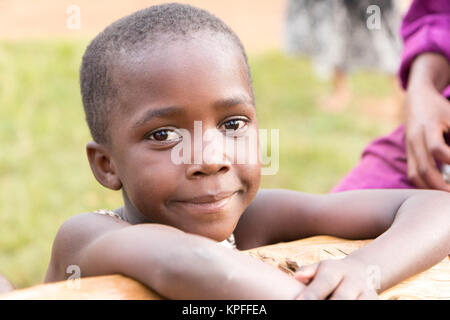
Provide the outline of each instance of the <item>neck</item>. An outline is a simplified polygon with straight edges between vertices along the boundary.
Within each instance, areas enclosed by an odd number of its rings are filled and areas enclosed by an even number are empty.
[[[119,211],[124,220],[132,224],[150,223],[151,221],[142,214],[133,204],[128,197],[127,193],[123,188],[122,191],[124,202],[124,206],[119,209]]]

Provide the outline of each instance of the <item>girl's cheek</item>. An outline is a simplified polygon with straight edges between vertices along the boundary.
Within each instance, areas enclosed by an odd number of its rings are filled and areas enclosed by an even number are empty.
[[[247,191],[252,194],[256,194],[256,193],[259,188],[261,176],[261,166],[258,164],[254,164],[252,165],[248,165],[242,166],[241,171],[240,169],[241,175],[241,179],[245,186],[246,185],[248,189]]]

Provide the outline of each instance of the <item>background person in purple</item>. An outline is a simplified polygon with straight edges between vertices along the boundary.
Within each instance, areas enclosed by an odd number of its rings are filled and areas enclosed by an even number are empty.
[[[401,33],[404,44],[399,74],[402,85],[406,92],[405,99],[405,123],[387,136],[376,139],[365,148],[359,163],[331,192],[359,189],[394,188],[415,188],[438,189],[450,192],[450,185],[445,182],[440,172],[441,164],[450,164],[450,147],[446,144],[444,135],[450,130],[450,89],[450,1],[446,0],[429,1],[425,0],[414,0],[411,5],[402,22]]]

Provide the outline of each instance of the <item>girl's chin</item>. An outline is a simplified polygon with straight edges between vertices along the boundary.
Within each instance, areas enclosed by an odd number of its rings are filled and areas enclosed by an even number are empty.
[[[230,219],[226,221],[222,221],[215,223],[209,223],[202,226],[196,225],[191,228],[187,228],[190,230],[183,230],[185,232],[205,237],[218,242],[221,242],[225,240],[230,237],[234,230],[237,223],[237,221],[229,221]]]

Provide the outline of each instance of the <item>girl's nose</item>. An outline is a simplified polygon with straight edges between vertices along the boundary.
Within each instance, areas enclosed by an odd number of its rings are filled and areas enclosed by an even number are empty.
[[[219,174],[228,172],[230,169],[230,165],[225,163],[203,163],[201,164],[195,164],[189,165],[186,171],[187,178],[191,179],[194,178],[204,176],[210,176],[215,174]]]
[[[194,161],[194,163],[189,165],[186,170],[186,174],[188,178],[192,178],[200,176],[207,176],[216,174],[221,173],[225,173],[229,171],[231,167],[231,163],[228,158],[226,148],[223,143],[224,138],[219,135],[217,137],[212,139],[207,142],[203,141],[203,147],[200,154],[195,157],[201,161]]]

